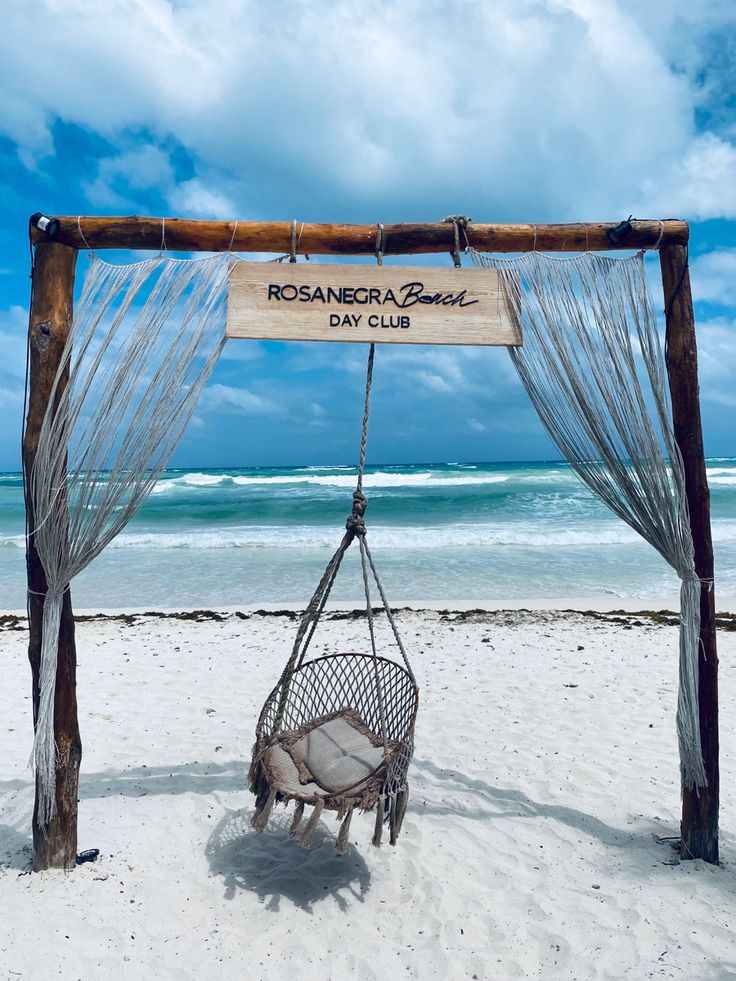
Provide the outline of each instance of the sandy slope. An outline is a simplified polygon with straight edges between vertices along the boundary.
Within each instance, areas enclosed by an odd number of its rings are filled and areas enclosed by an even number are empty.
[[[32,787],[25,764],[31,746],[25,629],[0,629],[4,681],[0,690],[0,979],[160,979],[169,980],[333,979],[680,978],[710,980],[736,978],[736,804],[735,689],[729,667],[736,652],[736,632],[722,632],[722,868],[678,862],[670,846],[656,839],[677,834],[679,802],[674,728],[676,631],[648,620],[523,612],[445,615],[435,612],[401,612],[400,621],[422,690],[410,808],[398,848],[371,849],[371,819],[354,819],[348,854],[335,856],[335,821],[324,821],[310,853],[286,840],[287,813],[279,808],[267,832],[259,836],[248,827],[253,804],[243,782],[257,709],[277,677],[293,635],[294,621],[277,615],[191,620],[142,617],[81,622],[78,629],[80,701],[84,754],[79,848],[99,847],[101,858],[68,874],[18,875],[28,866]],[[340,618],[326,623],[319,637],[321,650],[364,647],[365,621]]]

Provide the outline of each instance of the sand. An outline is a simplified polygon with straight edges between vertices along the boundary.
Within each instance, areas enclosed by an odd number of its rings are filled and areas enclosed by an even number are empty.
[[[736,620],[726,617],[719,639],[722,671],[722,866],[680,861],[667,839],[679,832],[679,791],[674,716],[676,693],[676,629],[665,617],[512,611],[477,612],[402,611],[398,617],[422,691],[409,811],[398,847],[370,848],[372,818],[354,818],[347,855],[334,854],[335,818],[324,819],[309,853],[286,839],[287,812],[279,807],[264,835],[249,829],[254,802],[244,785],[256,714],[283,665],[296,625],[289,614],[207,614],[197,619],[143,615],[82,620],[78,627],[80,719],[84,744],[78,848],[100,848],[100,859],[68,873],[29,874],[32,783],[27,768],[31,727],[25,623],[8,616],[0,621],[3,679],[0,691],[0,980],[132,979],[174,981],[285,979],[558,979],[671,978],[707,981],[736,978],[736,795],[736,690],[729,668],[736,654]],[[314,639],[319,650],[365,649],[365,621],[337,613]]]

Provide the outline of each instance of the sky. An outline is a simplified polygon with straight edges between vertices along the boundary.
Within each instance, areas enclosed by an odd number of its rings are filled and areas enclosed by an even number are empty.
[[[28,215],[39,210],[47,214],[143,214],[212,219],[366,222],[433,221],[461,212],[480,222],[545,222],[680,217],[691,222],[691,272],[696,311],[706,452],[712,456],[736,455],[736,6],[732,0],[375,0],[282,0],[273,4],[244,0],[4,0],[0,52],[0,146],[3,219],[0,231],[0,470],[18,470],[29,290]],[[229,341],[173,463],[201,467],[353,463],[356,455],[366,349],[358,346]],[[383,346],[377,354],[369,461],[378,463],[546,459],[559,457],[532,410],[503,349]],[[656,307],[663,308],[656,256],[648,260]]]

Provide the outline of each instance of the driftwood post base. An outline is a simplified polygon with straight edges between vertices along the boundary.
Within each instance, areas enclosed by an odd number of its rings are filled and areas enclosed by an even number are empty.
[[[78,851],[77,834],[78,790],[82,748],[77,719],[76,696],[76,656],[73,615],[70,596],[69,591],[65,595],[60,629],[55,710],[55,736],[58,750],[56,773],[56,815],[47,829],[40,827],[37,816],[39,794],[37,784],[33,818],[33,871],[48,869],[69,869],[75,866]],[[33,670],[34,698],[34,717],[37,706],[37,678],[40,661],[42,598],[33,596],[32,601],[37,610],[31,617],[31,637],[29,653]]]

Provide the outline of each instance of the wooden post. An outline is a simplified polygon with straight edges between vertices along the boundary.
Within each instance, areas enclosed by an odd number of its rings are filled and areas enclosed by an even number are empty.
[[[29,393],[23,445],[23,462],[27,482],[31,473],[37,450],[41,426],[68,333],[72,314],[74,278],[77,253],[75,249],[53,242],[41,242],[36,247],[33,272],[29,330]],[[33,820],[33,870],[53,868],[68,869],[74,865],[77,853],[77,810],[79,771],[82,753],[76,706],[76,656],[73,615],[69,590],[64,596],[59,637],[59,650],[54,711],[54,733],[58,751],[56,771],[56,815],[44,834],[38,823],[38,782]],[[47,587],[45,576],[33,539],[36,517],[27,486],[26,503],[28,537],[27,560],[29,631],[29,658],[32,672],[34,729],[38,712],[43,600]]]
[[[666,319],[666,360],[672,404],[675,437],[684,462],[686,493],[690,516],[697,574],[702,579],[699,672],[699,713],[703,758],[708,787],[697,792],[692,787],[683,790],[681,833],[683,858],[701,858],[710,863],[718,863],[719,761],[718,707],[718,661],[716,644],[714,570],[710,517],[710,496],[707,482],[700,409],[695,327],[686,246],[674,244],[663,247],[660,252]]]

